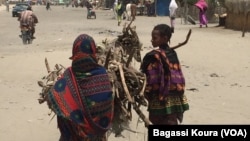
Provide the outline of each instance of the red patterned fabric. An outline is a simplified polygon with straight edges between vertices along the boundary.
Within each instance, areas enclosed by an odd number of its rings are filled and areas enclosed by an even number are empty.
[[[106,131],[110,129],[113,117],[113,100],[112,89],[110,81],[106,69],[102,66],[98,65],[95,59],[95,53],[96,47],[93,38],[85,34],[80,34],[76,39],[73,45],[72,56],[72,66],[65,70],[62,77],[57,81],[50,92],[48,96],[48,100],[51,105],[51,107],[58,117],[58,126],[60,130],[61,134],[61,141],[65,141],[98,140],[102,141]]]
[[[102,74],[96,75],[88,79],[83,86],[76,81],[70,68],[68,68],[60,79],[56,83],[53,88],[51,92],[49,93],[48,98],[54,111],[61,120],[60,121],[65,120],[72,124],[65,126],[61,126],[66,123],[59,125],[60,129],[63,135],[69,135],[69,138],[77,135],[81,137],[91,137],[97,135],[103,135],[110,128],[113,115],[113,98],[109,78],[107,74]],[[75,127],[69,129],[67,127]]]

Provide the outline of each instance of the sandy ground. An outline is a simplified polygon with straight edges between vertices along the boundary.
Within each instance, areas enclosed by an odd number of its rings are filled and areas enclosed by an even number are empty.
[[[45,57],[47,57],[51,66],[58,63],[68,67],[71,63],[68,58],[71,54],[72,43],[77,36],[82,33],[86,33],[94,37],[97,43],[99,43],[106,38],[111,39],[117,37],[107,32],[108,30],[121,32],[122,28],[117,26],[117,21],[112,19],[113,15],[112,11],[105,11],[97,10],[97,19],[86,20],[86,8],[77,8],[58,6],[52,6],[52,11],[46,11],[44,6],[34,6],[33,9],[39,19],[36,29],[36,38],[31,45],[23,45],[21,40],[18,36],[20,33],[18,26],[17,18],[11,16],[11,12],[6,12],[5,7],[0,6],[0,71],[0,88],[1,92],[0,97],[0,140],[7,141],[49,141],[58,140],[59,136],[59,132],[57,128],[55,119],[51,120],[52,116],[48,116],[49,110],[46,104],[40,105],[37,100],[41,89],[36,83],[47,73],[44,62]],[[190,110],[185,113],[183,124],[250,124],[249,102],[250,80],[249,74],[250,70],[250,36],[249,31],[243,39],[240,32],[226,29],[222,27],[215,27],[217,24],[209,24],[209,28],[198,28],[198,25],[186,25],[182,24],[180,19],[177,19],[175,32],[171,40],[171,47],[184,40],[189,29],[192,29],[192,33],[189,43],[181,48],[177,49],[178,55],[183,67],[183,71],[186,78],[186,94],[189,100]],[[157,24],[162,23],[169,23],[169,17],[151,17],[137,16],[136,21],[132,24],[137,26],[137,32],[144,48],[142,52],[142,56],[150,50],[151,29]],[[123,132],[124,137],[115,138],[112,133],[108,139],[112,141],[118,140],[123,141],[144,141],[147,135],[147,130],[142,122],[136,125],[138,117],[135,113],[131,125],[131,129],[140,133],[134,133],[127,131]],[[134,67],[138,69],[139,63],[133,63]],[[147,114],[146,108],[142,108],[146,116]],[[196,91],[192,91],[188,89],[196,89]]]

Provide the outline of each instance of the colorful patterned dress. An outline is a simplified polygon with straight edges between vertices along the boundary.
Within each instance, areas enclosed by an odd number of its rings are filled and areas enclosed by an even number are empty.
[[[53,110],[57,115],[58,127],[61,133],[60,141],[106,141],[106,132],[111,128],[111,124],[113,117],[113,98],[111,84],[107,73],[105,68],[96,63],[95,56],[95,51],[96,47],[94,41],[90,36],[83,34],[76,39],[73,46],[72,66],[66,69],[61,78],[56,82],[54,86],[51,90],[48,97],[49,104]]]
[[[148,108],[150,121],[154,124],[178,124],[177,121],[182,122],[184,112],[189,109],[188,101],[184,93],[185,85],[185,80],[181,70],[180,64],[177,55],[175,51],[166,46],[164,49],[154,50],[146,54],[143,60],[141,67],[142,72],[146,73],[147,79],[147,85],[145,91],[145,96],[147,99],[149,104]]]

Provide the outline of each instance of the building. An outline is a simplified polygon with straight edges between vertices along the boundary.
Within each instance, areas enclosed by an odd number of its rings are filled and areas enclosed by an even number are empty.
[[[169,5],[171,1],[172,0],[150,0],[155,2],[156,15],[161,16],[169,16]]]

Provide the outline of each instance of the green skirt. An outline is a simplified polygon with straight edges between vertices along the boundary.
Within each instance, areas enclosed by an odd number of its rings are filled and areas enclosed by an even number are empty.
[[[166,101],[160,101],[158,97],[158,96],[155,95],[155,96],[149,99],[148,104],[149,102],[148,109],[149,113],[155,115],[169,115],[175,113],[182,113],[187,110],[189,110],[189,106],[188,101],[185,95],[184,94],[182,95],[170,95],[168,96]]]

